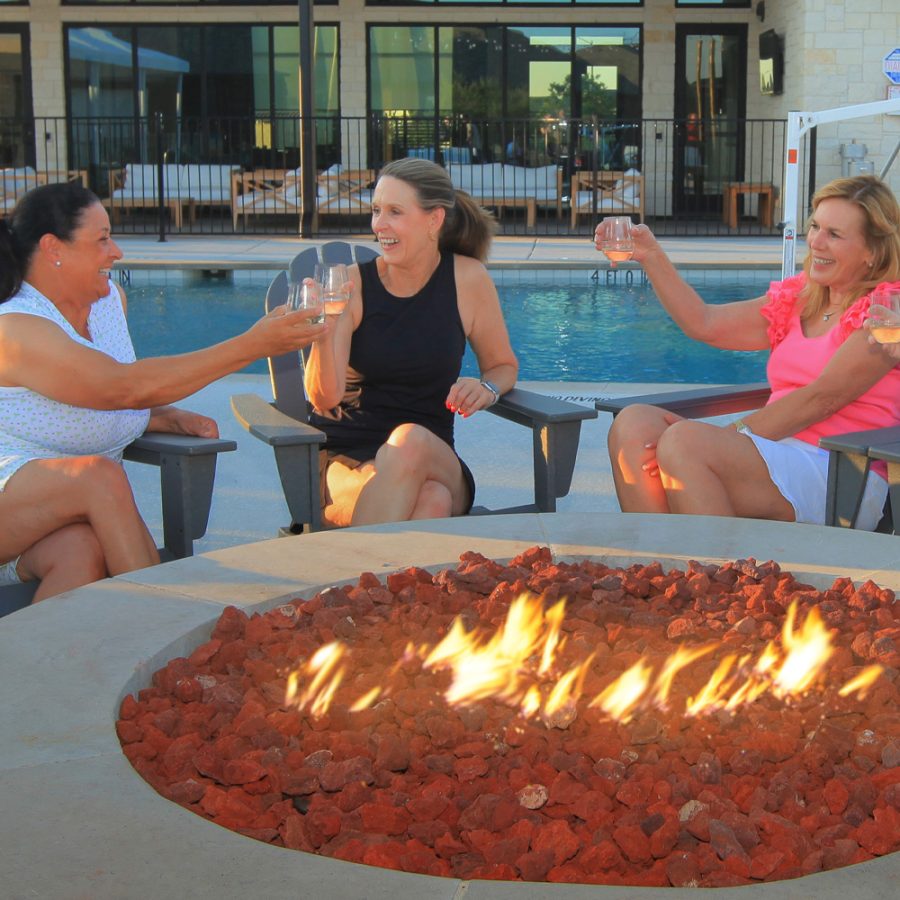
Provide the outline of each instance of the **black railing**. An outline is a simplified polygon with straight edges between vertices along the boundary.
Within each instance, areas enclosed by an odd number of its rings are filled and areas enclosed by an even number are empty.
[[[314,228],[319,234],[366,233],[372,185],[387,161],[408,155],[433,159],[446,167],[457,187],[466,189],[498,215],[501,234],[588,235],[597,218],[612,212],[642,217],[659,235],[777,235],[785,137],[785,121],[721,119],[691,122],[668,119],[625,121],[530,119],[483,121],[457,116],[374,116],[357,118],[319,117],[314,120],[317,167]],[[25,190],[45,181],[80,177],[108,206],[118,233],[298,233],[303,191],[298,169],[302,119],[292,114],[255,118],[63,118],[0,119],[0,159],[4,165],[0,199],[0,214],[7,213]]]

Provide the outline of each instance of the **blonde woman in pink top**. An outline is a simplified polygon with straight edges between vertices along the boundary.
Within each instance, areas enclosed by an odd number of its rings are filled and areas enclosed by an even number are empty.
[[[900,424],[900,371],[894,358],[869,342],[863,323],[877,287],[900,280],[900,208],[891,190],[875,176],[861,176],[833,181],[815,193],[807,235],[808,252],[803,273],[772,285],[764,297],[720,305],[708,305],[681,278],[646,225],[633,228],[635,252],[666,311],[688,336],[719,348],[750,351],[770,349],[767,374],[773,392],[766,406],[725,427],[687,419],[656,407],[639,405],[624,409],[609,431],[609,450],[617,493],[622,511],[733,516],[823,524],[825,511],[827,453],[816,445],[822,436]],[[877,525],[888,489],[883,472],[871,473],[856,527],[871,530]],[[597,225],[594,242],[600,247],[604,224]]]

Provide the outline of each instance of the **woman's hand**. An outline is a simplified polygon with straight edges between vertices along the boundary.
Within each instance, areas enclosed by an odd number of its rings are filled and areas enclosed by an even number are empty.
[[[659,465],[656,458],[657,441],[644,444],[645,455],[640,468],[650,477],[659,477]],[[677,414],[665,410],[662,417],[667,428],[676,422],[680,421],[683,417]]]
[[[461,377],[451,388],[446,400],[446,406],[450,411],[465,417],[472,415],[477,411],[493,405],[496,400],[495,394],[482,384],[479,379],[468,377]]]
[[[147,431],[171,433],[210,438],[219,438],[219,431],[215,420],[204,415],[173,406],[163,406],[152,409]]]
[[[632,225],[631,233],[634,250],[633,257],[634,261],[641,262],[654,252],[662,252],[660,245],[647,225]],[[594,234],[594,242],[596,250],[601,251],[602,246],[609,223],[605,220],[601,220],[596,226]]]
[[[321,315],[321,308],[301,309],[292,311],[283,305],[273,309],[250,328],[246,334],[254,338],[260,347],[256,358],[279,355],[303,349],[326,334],[329,327],[328,323],[316,323],[311,320]]]
[[[873,304],[869,306],[868,317],[864,320],[864,325],[869,331],[868,340],[869,344],[880,346],[885,354],[893,359],[900,360],[900,342],[887,342],[883,343],[876,339],[872,329],[885,328],[890,328],[895,334],[900,335],[900,319],[895,312],[879,304]]]

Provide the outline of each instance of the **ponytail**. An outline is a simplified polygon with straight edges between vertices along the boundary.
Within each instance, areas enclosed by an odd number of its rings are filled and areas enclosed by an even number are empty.
[[[484,263],[487,259],[493,237],[496,231],[496,218],[483,208],[465,191],[457,190],[453,209],[449,210],[440,233],[439,246],[441,250],[475,258]]]

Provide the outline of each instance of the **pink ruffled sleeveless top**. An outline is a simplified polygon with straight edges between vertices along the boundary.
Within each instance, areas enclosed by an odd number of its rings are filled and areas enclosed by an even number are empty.
[[[873,300],[871,294],[863,296],[844,312],[836,324],[826,333],[817,337],[807,337],[803,334],[800,316],[803,304],[799,294],[806,282],[806,274],[800,274],[779,282],[773,282],[767,294],[769,300],[760,310],[769,323],[767,334],[772,348],[767,365],[767,376],[772,389],[769,402],[811,382],[818,377],[839,347],[853,332],[861,327]],[[793,437],[816,445],[821,437],[900,424],[900,367],[896,367],[870,389],[835,414],[797,433]]]

